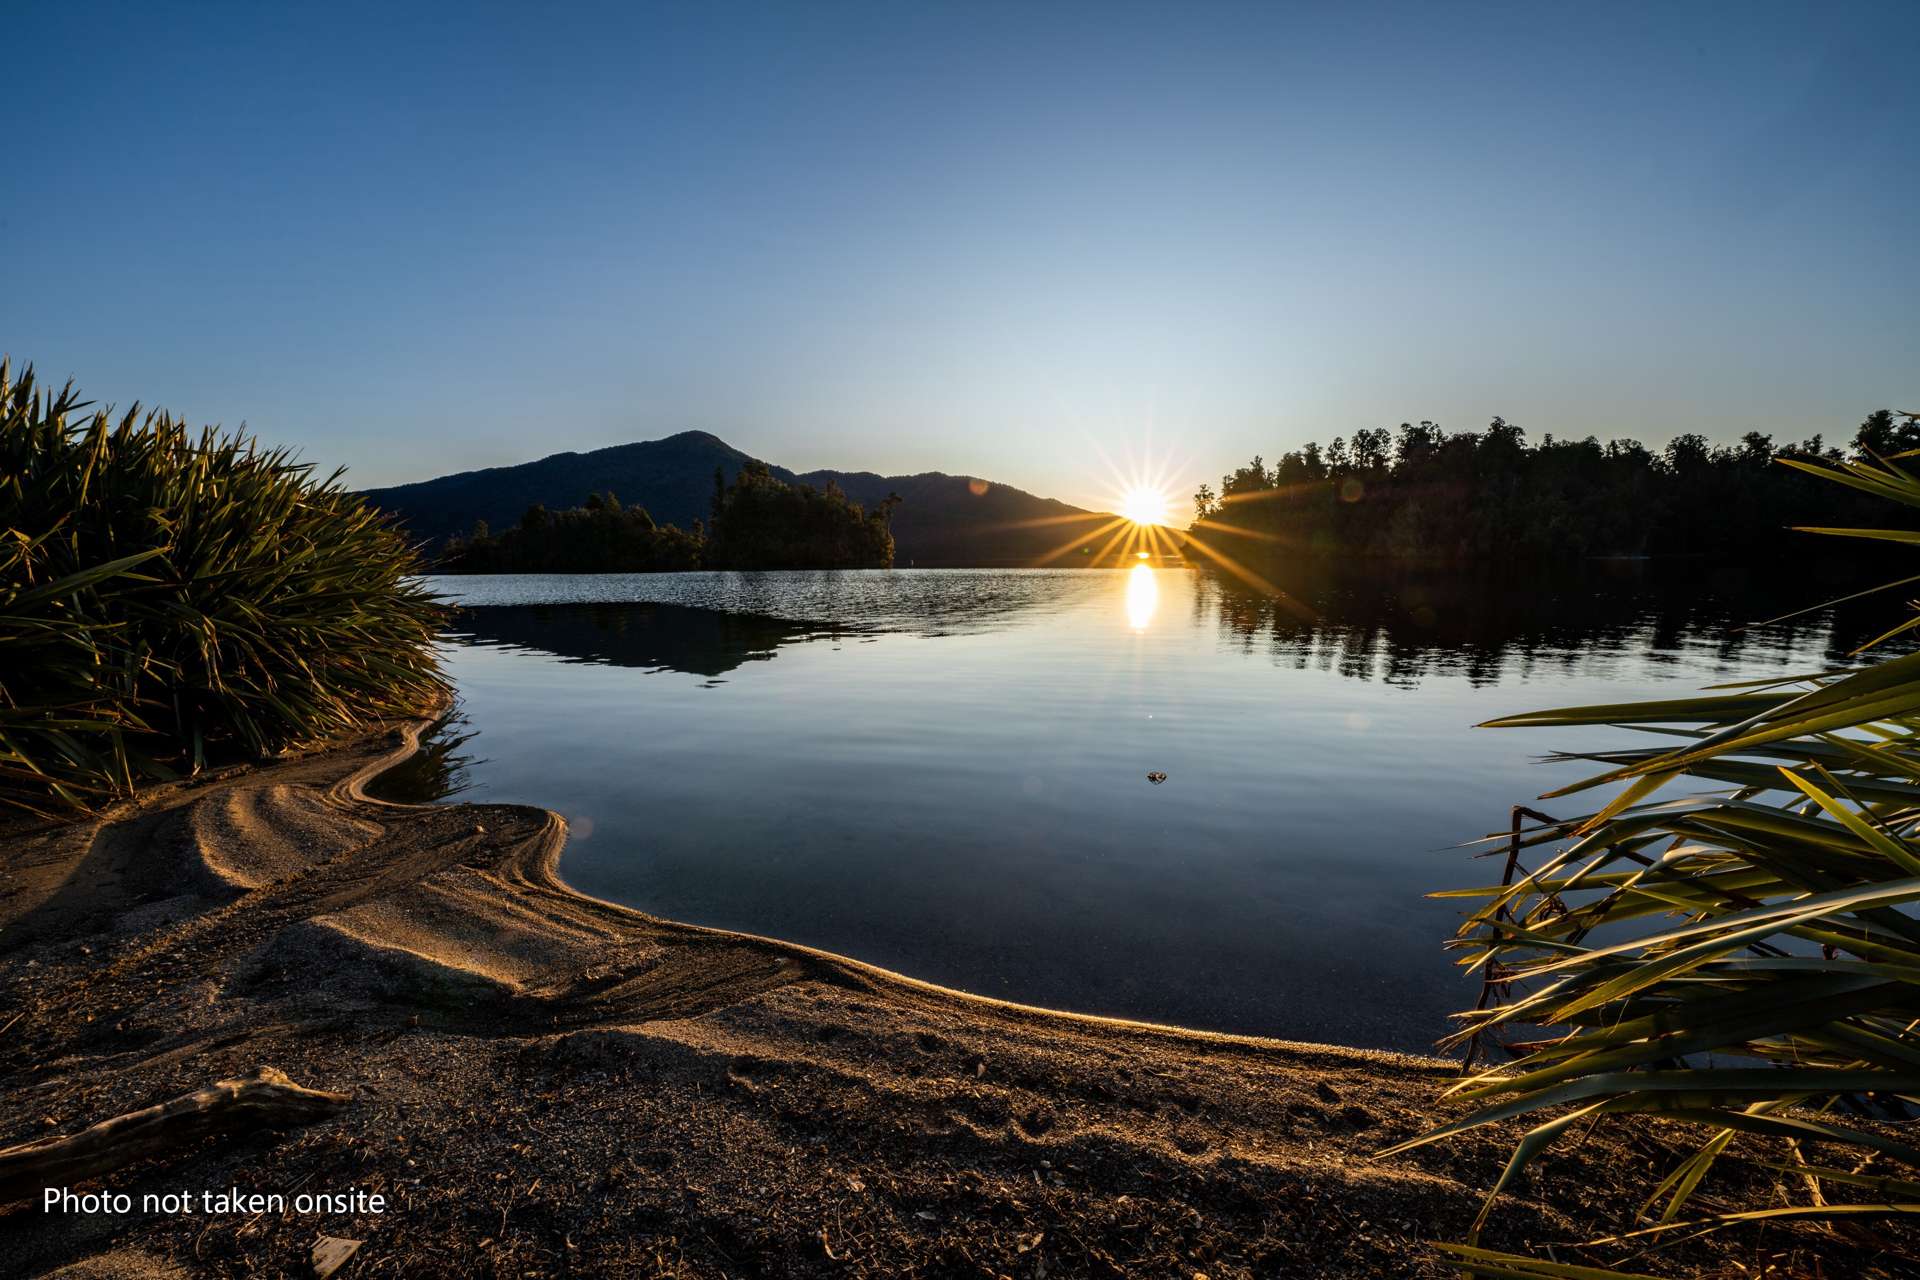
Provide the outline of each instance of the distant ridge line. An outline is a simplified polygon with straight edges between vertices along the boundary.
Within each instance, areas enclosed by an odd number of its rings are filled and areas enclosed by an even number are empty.
[[[517,523],[534,503],[555,509],[579,505],[590,492],[613,491],[626,506],[644,506],[658,522],[689,528],[709,512],[716,468],[729,482],[750,456],[710,432],[694,429],[657,439],[556,453],[524,463],[467,470],[427,480],[362,491],[370,503],[391,513],[431,551],[482,521],[495,530]],[[902,499],[893,519],[897,565],[1003,567],[1035,563],[1070,540],[1060,525],[1101,518],[1095,513],[986,478],[932,471],[891,477],[874,472],[819,469],[801,474],[769,462],[770,473],[784,481],[822,487],[834,482],[852,499],[870,508],[894,493]]]

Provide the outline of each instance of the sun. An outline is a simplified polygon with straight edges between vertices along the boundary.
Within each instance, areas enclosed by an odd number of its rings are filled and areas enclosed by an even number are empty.
[[[1059,545],[1033,560],[1035,568],[1063,562],[1108,568],[1132,566],[1150,573],[1155,565],[1171,567],[1185,563],[1184,548],[1192,536],[1181,504],[1168,495],[1180,492],[1183,466],[1152,455],[1150,436],[1145,441],[1149,453],[1140,458],[1129,453],[1124,466],[1116,465],[1096,437],[1087,436],[1087,449],[1106,465],[1111,480],[1081,511],[1037,519],[1033,524],[1062,526],[1063,538]]]
[[[1151,487],[1137,486],[1128,489],[1123,496],[1117,513],[1134,524],[1159,526],[1165,523],[1169,514],[1169,502],[1165,494]]]

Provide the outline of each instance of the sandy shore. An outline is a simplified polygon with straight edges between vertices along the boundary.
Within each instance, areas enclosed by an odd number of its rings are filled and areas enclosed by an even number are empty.
[[[1182,1276],[1452,1275],[1421,1242],[1461,1237],[1510,1148],[1513,1131],[1487,1133],[1383,1162],[1373,1153],[1430,1125],[1451,1066],[1435,1059],[1183,1031],[1034,1010],[966,996],[808,948],[667,922],[574,893],[556,872],[566,827],[554,813],[510,805],[401,807],[368,799],[365,781],[413,750],[415,725],[214,779],[160,790],[95,820],[0,832],[0,1144],[55,1135],[271,1064],[301,1084],[353,1095],[338,1116],[297,1129],[214,1138],[83,1185],[129,1194],[132,1212],[47,1213],[39,1200],[0,1207],[0,1274],[82,1276],[312,1275],[308,1253],[320,1233],[364,1242],[340,1276]],[[1680,1132],[1640,1125],[1566,1144],[1497,1211],[1487,1245],[1534,1249],[1620,1227],[1683,1145]],[[1900,1240],[1820,1238],[1777,1231],[1650,1254],[1623,1249],[1587,1258],[1669,1274],[1908,1275]],[[146,1193],[229,1189],[288,1197],[287,1209],[172,1213],[140,1208]],[[384,1196],[386,1211],[300,1212],[294,1196],[359,1191]],[[1777,1186],[1734,1187],[1753,1206],[1781,1203]]]

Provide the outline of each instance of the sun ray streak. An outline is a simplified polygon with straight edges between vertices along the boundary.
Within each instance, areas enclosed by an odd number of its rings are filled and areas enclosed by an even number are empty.
[[[1221,566],[1225,570],[1248,584],[1274,597],[1277,603],[1304,620],[1314,620],[1318,616],[1313,610],[1279,587],[1230,556],[1209,546],[1199,538],[1187,533],[1181,533],[1186,545],[1198,550]]]
[[[1190,528],[1206,529],[1245,538],[1281,544],[1288,544],[1292,541],[1280,535],[1254,530],[1210,520],[1195,520]]]
[[[1111,517],[1108,521],[1092,531],[1072,540],[1041,557],[1034,562],[1034,567],[1041,567],[1092,541],[1112,529],[1124,526],[1125,521],[1118,517]]]
[[[1096,565],[1107,563],[1107,557],[1123,539],[1131,539],[1135,534],[1135,527],[1122,520],[1119,528],[1115,533],[1092,557],[1092,563]],[[1122,546],[1122,553],[1126,549]]]
[[[1007,530],[1025,528],[1034,528],[1113,519],[1111,514],[1098,512],[1081,512],[1070,515],[1039,517],[1027,519],[999,522],[981,527],[997,530]]]

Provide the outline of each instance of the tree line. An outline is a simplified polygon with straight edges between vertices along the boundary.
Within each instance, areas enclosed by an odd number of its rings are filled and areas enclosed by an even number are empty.
[[[830,482],[824,489],[779,481],[763,462],[747,461],[729,483],[717,468],[710,520],[695,520],[692,530],[657,524],[644,507],[624,507],[612,492],[589,494],[581,506],[553,511],[538,503],[529,506],[517,526],[495,534],[482,520],[469,535],[450,538],[435,567],[449,573],[662,572],[702,569],[884,568],[892,565],[894,546],[890,525],[898,498],[891,495],[870,513]]]
[[[1521,427],[1496,416],[1483,432],[1448,432],[1432,421],[1373,429],[1285,453],[1270,467],[1259,457],[1194,493],[1194,535],[1216,545],[1245,538],[1238,555],[1259,544],[1328,555],[1468,559],[1500,557],[1689,554],[1756,557],[1805,548],[1789,526],[1873,523],[1873,498],[1774,463],[1781,456],[1839,461],[1848,455],[1816,435],[1797,444],[1775,446],[1770,436],[1750,431],[1732,445],[1715,445],[1699,434],[1681,434],[1658,453],[1631,439],[1557,439],[1549,433],[1529,444]],[[1883,409],[1868,415],[1851,442],[1852,456],[1885,458],[1920,447],[1920,428]]]

